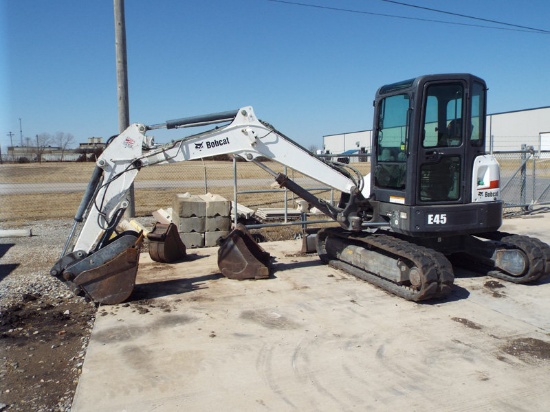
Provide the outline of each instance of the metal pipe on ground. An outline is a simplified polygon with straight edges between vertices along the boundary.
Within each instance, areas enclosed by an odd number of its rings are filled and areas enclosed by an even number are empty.
[[[32,229],[0,229],[0,238],[21,237],[28,237],[32,236]]]

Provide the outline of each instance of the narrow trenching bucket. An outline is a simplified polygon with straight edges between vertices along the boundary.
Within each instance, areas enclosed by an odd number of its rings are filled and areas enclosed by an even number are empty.
[[[220,247],[218,251],[218,266],[222,274],[229,279],[243,280],[248,279],[264,279],[269,277],[270,271],[270,262],[271,258],[270,254],[261,248],[242,224],[238,224],[226,237],[219,239]]]
[[[174,223],[166,224],[156,223],[153,229],[147,236],[150,242],[149,245],[149,254],[152,260],[164,263],[170,263],[182,259],[186,256],[186,248],[178,232],[177,227]]]

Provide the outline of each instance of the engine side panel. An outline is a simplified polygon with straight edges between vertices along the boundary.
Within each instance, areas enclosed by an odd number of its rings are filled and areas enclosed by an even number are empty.
[[[378,203],[380,215],[388,217],[390,225],[393,231],[412,237],[425,236],[437,236],[442,237],[463,234],[470,234],[496,231],[502,225],[502,201],[472,204],[416,206],[411,206],[389,203]]]

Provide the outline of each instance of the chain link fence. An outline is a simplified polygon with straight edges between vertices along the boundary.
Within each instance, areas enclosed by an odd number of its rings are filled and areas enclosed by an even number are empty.
[[[522,145],[521,150],[515,151],[496,151],[493,153],[499,162],[501,171],[500,183],[503,201],[504,201],[504,211],[505,215],[524,214],[546,211],[550,202],[550,152],[546,151],[542,151],[536,152],[532,146]]]
[[[305,216],[299,210],[298,200],[293,193],[278,187],[272,176],[251,162],[224,160],[193,161],[145,168],[139,173],[135,182],[135,211],[137,217],[148,216],[157,209],[171,207],[175,194],[181,193],[200,194],[210,193],[217,194],[257,212],[263,209],[282,209],[280,213],[272,219],[266,218],[260,222],[265,225],[280,224],[286,225],[299,224]],[[45,219],[69,219],[73,217],[94,167],[95,163],[51,162],[16,164],[3,162],[0,166],[0,224],[7,226],[11,221],[22,222]],[[494,152],[501,166],[501,186],[506,214],[532,213],[546,209],[545,205],[550,204],[550,153],[536,152],[529,146],[517,151]],[[264,163],[275,171],[287,174],[292,179],[325,200],[332,202],[339,199],[339,195],[324,184],[304,176],[275,162],[269,161]],[[350,163],[364,174],[370,173],[370,164],[367,158],[356,159],[350,158]],[[323,215],[306,215],[309,221],[325,219]]]

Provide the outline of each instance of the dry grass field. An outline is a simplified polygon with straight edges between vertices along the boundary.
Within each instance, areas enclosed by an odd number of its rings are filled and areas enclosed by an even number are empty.
[[[20,164],[0,164],[0,225],[13,227],[34,220],[65,218],[71,219],[76,211],[95,164],[91,163],[66,163]],[[136,179],[135,204],[137,217],[149,216],[155,209],[171,207],[174,195],[180,193],[202,194],[207,193],[218,194],[230,200],[234,200],[234,173],[232,161],[192,161],[145,168],[141,170]],[[273,178],[266,172],[254,164],[246,162],[237,162],[236,172],[238,191],[263,190],[272,189]],[[273,193],[238,194],[238,202],[254,210],[260,207],[284,207],[284,190]],[[520,159],[500,157],[501,173],[504,182],[517,172],[521,164]],[[28,184],[38,185],[43,189],[32,193],[12,194],[2,189],[3,184],[24,186]],[[538,159],[536,166],[536,178],[541,180],[550,178],[550,159]],[[370,172],[370,163],[353,163],[364,175]],[[278,172],[285,172],[284,167],[276,162],[265,162],[269,167]],[[529,162],[526,166],[529,184],[534,171],[533,162]],[[289,169],[286,173],[292,178],[301,178],[301,174]],[[316,192],[321,198],[330,199],[330,191]],[[294,195],[288,191],[288,200],[292,202]],[[516,190],[510,185],[508,191]],[[289,203],[289,207],[294,207],[293,203]]]
[[[70,219],[74,216],[95,163],[43,163],[41,164],[8,164],[0,165],[0,184],[40,184],[45,190],[32,193],[18,194],[1,193],[0,198],[0,224],[15,226],[34,220],[65,218]],[[170,207],[175,194],[180,193],[202,194],[207,193],[218,194],[230,200],[234,200],[234,173],[232,161],[193,161],[145,168],[137,176],[136,183],[150,181],[148,189],[135,189],[136,216],[149,216],[154,210]],[[270,175],[252,163],[237,162],[237,184],[247,181],[246,187],[242,185],[238,190],[271,190],[270,184],[273,180]],[[283,207],[284,191],[274,193],[239,194],[238,202],[253,209],[260,207]],[[366,163],[353,164],[364,174],[368,173],[370,164]],[[284,167],[274,162],[267,162],[270,168],[279,172],[284,172]],[[82,184],[82,189],[77,191],[67,191],[66,184]],[[287,174],[292,178],[303,177],[298,173],[288,169]],[[331,196],[328,191],[320,196],[327,199]],[[292,193],[288,193],[288,198],[292,200]]]

